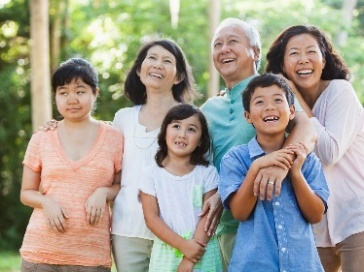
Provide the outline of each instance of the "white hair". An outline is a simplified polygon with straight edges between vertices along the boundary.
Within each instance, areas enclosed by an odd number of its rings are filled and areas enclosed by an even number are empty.
[[[219,25],[216,29],[214,35],[211,46],[213,46],[214,41],[218,32],[223,28],[227,26],[230,26],[235,25],[240,26],[248,39],[250,45],[254,48],[258,49],[259,51],[259,56],[257,60],[255,62],[256,69],[259,70],[261,59],[261,44],[260,35],[258,31],[255,27],[248,23],[240,19],[236,18],[227,18],[222,21],[221,21]]]

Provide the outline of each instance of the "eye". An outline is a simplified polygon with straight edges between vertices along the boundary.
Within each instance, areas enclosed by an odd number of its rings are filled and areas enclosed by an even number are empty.
[[[298,55],[298,52],[293,51],[289,53],[289,57],[290,56]]]
[[[172,124],[171,127],[176,129],[180,128],[180,125],[175,123],[176,124]]]
[[[167,59],[163,62],[171,64],[173,62],[169,59]]]
[[[146,58],[153,60],[157,59],[153,56],[149,56]]]
[[[215,42],[213,46],[213,48],[220,47],[222,46],[222,43],[220,42]]]
[[[79,95],[85,93],[84,91],[78,90],[77,93]]]
[[[68,94],[66,93],[68,92],[63,91],[59,92],[59,95],[62,96],[66,96]]]
[[[283,99],[281,98],[276,98],[274,101],[277,103],[279,103],[283,102]]]
[[[189,128],[188,131],[193,133],[197,131],[196,130],[195,128]]]
[[[263,101],[261,100],[256,100],[254,104],[255,105],[262,105],[263,103]]]
[[[229,42],[233,44],[233,43],[237,43],[239,41],[235,39],[231,39]]]

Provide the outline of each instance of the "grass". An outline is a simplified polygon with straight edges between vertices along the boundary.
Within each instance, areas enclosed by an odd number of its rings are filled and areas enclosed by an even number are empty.
[[[20,271],[21,259],[21,258],[18,252],[10,252],[6,251],[0,253],[1,257],[0,258],[0,272],[16,272]]]
[[[4,252],[0,252],[0,272],[20,272],[21,258],[18,252],[10,252],[6,251]],[[117,272],[116,267],[114,263],[112,267],[112,272]]]

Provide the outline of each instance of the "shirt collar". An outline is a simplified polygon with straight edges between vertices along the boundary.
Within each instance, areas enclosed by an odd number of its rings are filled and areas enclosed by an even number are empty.
[[[240,96],[245,89],[248,84],[254,77],[258,76],[258,74],[255,74],[251,76],[247,78],[246,78],[238,83],[234,86],[233,86],[231,90],[226,87],[225,90],[226,94],[232,98],[236,98]]]
[[[263,149],[262,149],[257,141],[256,136],[255,136],[249,141],[248,145],[248,149],[249,153],[251,159],[262,156],[266,154]]]

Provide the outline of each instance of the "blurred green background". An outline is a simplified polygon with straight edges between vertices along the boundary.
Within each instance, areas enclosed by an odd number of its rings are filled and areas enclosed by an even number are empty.
[[[89,59],[97,69],[99,74],[101,92],[95,114],[98,119],[112,120],[115,112],[120,108],[131,104],[123,97],[123,86],[126,75],[141,43],[141,36],[148,34],[159,33],[172,38],[182,47],[192,67],[198,88],[204,97],[195,103],[199,105],[206,100],[208,82],[210,77],[208,67],[210,59],[209,10],[212,0],[180,0],[179,6],[178,25],[172,26],[171,21],[170,4],[179,2],[174,0],[49,0],[50,37],[58,37],[61,45],[60,50],[50,65],[53,67],[61,61],[74,56],[79,56]],[[0,0],[0,271],[10,271],[19,261],[17,254],[31,212],[31,208],[21,205],[19,199],[23,155],[32,132],[30,85],[30,43],[29,6],[32,0]],[[349,66],[352,76],[351,80],[362,103],[364,102],[364,0],[310,0],[257,0],[253,1],[233,0],[220,0],[221,19],[228,17],[238,17],[256,26],[261,33],[263,46],[262,68],[265,66],[265,55],[270,44],[275,36],[286,27],[295,24],[311,24],[319,26],[329,34],[339,52]],[[354,9],[349,11],[350,17],[343,21],[344,3],[354,3]],[[347,35],[347,39],[338,38],[342,30]],[[221,80],[220,89],[224,88]],[[59,116],[55,111],[53,117]]]

